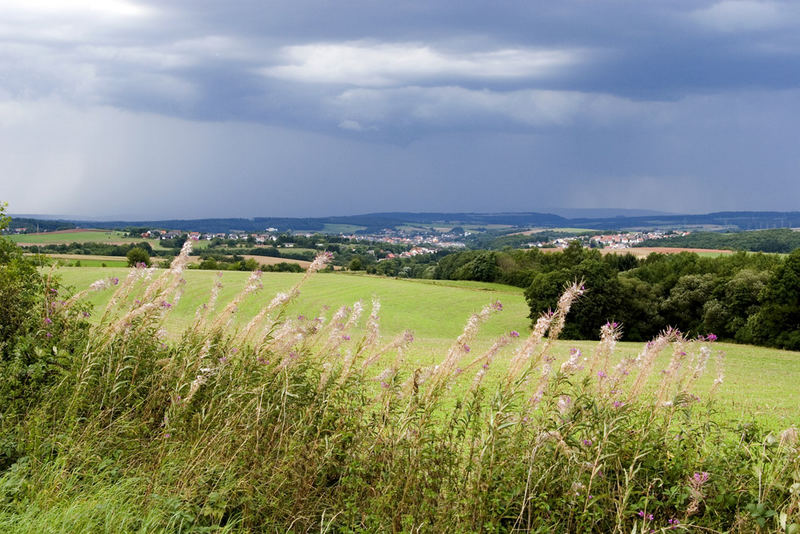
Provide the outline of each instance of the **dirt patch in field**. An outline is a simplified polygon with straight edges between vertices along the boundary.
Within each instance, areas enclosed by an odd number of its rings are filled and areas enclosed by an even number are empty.
[[[312,263],[310,261],[287,258],[266,256],[252,255],[243,255],[244,258],[249,259],[254,259],[261,264],[268,265],[274,265],[280,263],[294,263],[298,264],[305,269]]]

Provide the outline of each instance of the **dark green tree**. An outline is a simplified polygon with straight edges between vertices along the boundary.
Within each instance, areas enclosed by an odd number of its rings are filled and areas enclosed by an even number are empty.
[[[128,266],[132,267],[142,263],[150,267],[151,262],[150,257],[146,250],[140,247],[135,247],[128,251],[126,255],[128,262]]]
[[[800,249],[797,249],[788,256],[782,264],[777,267],[767,283],[761,295],[762,304],[758,313],[752,317],[748,325],[753,331],[755,341],[792,350],[800,350]]]

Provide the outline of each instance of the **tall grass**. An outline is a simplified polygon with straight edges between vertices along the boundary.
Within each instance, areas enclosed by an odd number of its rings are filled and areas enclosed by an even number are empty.
[[[654,532],[668,530],[719,532],[798,532],[800,520],[800,451],[795,428],[773,436],[755,425],[722,420],[715,411],[712,393],[701,399],[692,388],[709,366],[718,374],[715,387],[723,384],[722,359],[709,339],[686,339],[671,329],[644,346],[638,356],[612,365],[619,326],[605,324],[596,352],[585,356],[576,350],[562,363],[553,358],[552,347],[583,287],[568,286],[555,311],[542,315],[526,339],[514,331],[500,337],[485,354],[474,354],[470,347],[485,319],[503,309],[500,303],[489,304],[473,316],[437,366],[414,369],[404,357],[414,347],[411,332],[387,341],[380,336],[379,303],[373,302],[369,314],[361,302],[315,317],[287,317],[286,306],[327,258],[319,257],[296,287],[271,299],[244,327],[233,327],[239,305],[259,291],[259,272],[254,273],[242,293],[221,310],[216,307],[217,285],[178,341],[164,335],[163,321],[180,297],[189,244],[168,270],[155,279],[152,269],[132,269],[127,279],[98,282],[90,290],[113,289],[114,294],[81,349],[62,362],[58,381],[15,430],[20,450],[15,463],[0,475],[0,528],[10,532],[334,532]],[[490,389],[482,381],[504,358],[503,377]],[[66,309],[82,299],[81,293],[63,303]],[[665,365],[660,355],[668,348],[671,354]],[[452,386],[469,379],[467,389]]]

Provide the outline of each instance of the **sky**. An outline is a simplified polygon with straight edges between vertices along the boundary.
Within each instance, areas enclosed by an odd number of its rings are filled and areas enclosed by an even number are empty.
[[[390,211],[499,212],[579,208],[619,208],[698,213],[727,210],[797,210],[800,197],[800,1],[588,0],[531,1],[415,0],[392,2],[369,0],[268,1],[264,0],[0,0],[0,200],[9,202],[9,212],[131,219],[278,216],[328,216]]]

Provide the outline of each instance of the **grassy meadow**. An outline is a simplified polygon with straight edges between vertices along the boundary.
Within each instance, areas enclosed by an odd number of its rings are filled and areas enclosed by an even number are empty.
[[[124,232],[98,229],[77,229],[71,230],[38,233],[14,234],[8,236],[12,241],[20,245],[39,245],[85,243],[122,244],[148,242],[154,250],[165,250],[161,245],[159,239],[147,239],[139,237],[128,237]],[[205,241],[194,242],[194,249],[203,249],[209,243]]]
[[[441,360],[469,317],[486,305],[499,300],[503,305],[503,311],[491,317],[483,326],[471,349],[476,355],[488,349],[496,337],[512,331],[520,332],[523,338],[529,330],[528,308],[520,288],[498,284],[462,281],[395,279],[347,273],[317,273],[304,286],[298,298],[288,306],[288,316],[329,316],[339,307],[361,300],[368,309],[372,297],[380,300],[381,334],[388,339],[408,329],[412,331],[415,339],[408,352],[406,364],[408,368],[433,365]],[[724,352],[724,382],[717,395],[722,402],[720,408],[728,415],[744,420],[755,417],[781,427],[800,421],[800,392],[795,384],[800,372],[800,353],[768,348],[717,342],[714,349]],[[190,270],[183,273],[187,283],[181,300],[167,316],[167,329],[175,335],[191,325],[197,308],[206,302],[216,281],[220,280],[223,286],[219,294],[219,307],[226,305],[242,290],[250,274],[246,272],[224,272],[220,278],[216,272]],[[242,326],[279,292],[285,291],[303,277],[294,273],[264,273],[261,279],[264,287],[240,305],[233,324]],[[111,277],[125,278],[128,269],[61,267],[56,271],[64,283],[80,291],[96,280]],[[567,358],[571,348],[576,347],[588,355],[596,348],[597,342],[558,340],[552,353],[560,360]],[[636,342],[619,342],[616,353],[619,358],[636,356],[644,344]],[[111,292],[90,293],[87,299],[99,310],[106,304]],[[503,374],[508,354],[497,358],[496,369],[487,375],[487,384]],[[710,371],[698,382],[699,391],[709,390],[716,375]],[[456,394],[469,385],[472,376],[467,376],[453,385]],[[662,353],[660,366],[666,366],[670,354]]]
[[[693,340],[668,331],[647,344],[617,343],[620,333],[614,323],[602,326],[600,342],[557,341],[574,302],[585,291],[576,283],[565,289],[554,312],[540,316],[531,332],[521,290],[496,284],[388,279],[348,273],[315,273],[329,256],[316,259],[308,274],[188,271],[188,245],[168,269],[40,267],[14,259],[0,271],[5,296],[3,342],[8,344],[0,368],[0,486],[0,531],[15,533],[61,532],[340,532],[345,533],[402,532],[692,532],[737,533],[800,533],[800,442],[795,378],[799,354]],[[725,350],[724,381],[717,363],[719,350]]]

